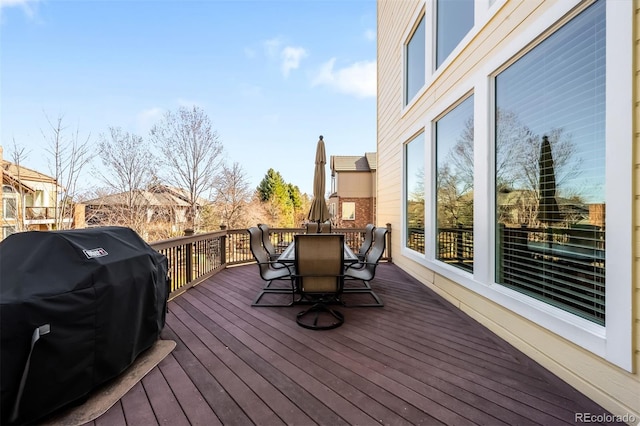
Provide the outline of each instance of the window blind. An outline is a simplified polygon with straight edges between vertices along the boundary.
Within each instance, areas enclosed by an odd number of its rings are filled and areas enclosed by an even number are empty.
[[[605,324],[605,144],[605,2],[600,0],[589,7],[532,49],[496,76],[495,94],[496,102],[496,158],[497,282],[599,324]]]

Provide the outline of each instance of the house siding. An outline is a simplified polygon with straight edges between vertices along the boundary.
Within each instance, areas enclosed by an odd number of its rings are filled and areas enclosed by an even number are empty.
[[[389,223],[400,232],[393,232],[391,244],[395,263],[456,306],[614,414],[631,414],[640,420],[640,318],[640,152],[640,78],[640,0],[634,0],[635,16],[633,27],[634,104],[633,119],[634,144],[633,161],[633,226],[632,305],[633,365],[632,372],[628,372],[566,339],[426,267],[409,256],[402,255],[403,197],[403,144],[428,124],[426,118],[435,104],[442,105],[443,100],[454,100],[473,88],[473,74],[496,71],[486,68],[486,58],[496,55],[524,30],[526,21],[537,19],[550,9],[556,2],[531,1],[496,1],[492,10],[495,14],[489,17],[479,29],[477,24],[465,48],[461,50],[453,60],[449,59],[444,69],[427,78],[425,87],[407,107],[403,109],[403,57],[402,46],[414,21],[425,6],[425,1],[416,0],[394,1],[378,0],[378,173],[378,223]],[[427,32],[431,23],[427,20]]]
[[[369,171],[365,172],[338,172],[338,186],[337,191],[341,197],[346,197],[369,198],[374,196],[374,184],[375,174]]]

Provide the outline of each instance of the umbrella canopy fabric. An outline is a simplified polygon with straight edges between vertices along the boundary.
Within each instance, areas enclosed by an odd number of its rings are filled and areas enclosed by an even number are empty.
[[[315,166],[313,188],[313,198],[308,215],[308,219],[314,222],[321,223],[327,221],[330,217],[324,194],[325,192],[325,171],[326,157],[323,136],[320,136],[317,144],[315,162]]]
[[[551,225],[560,220],[559,210],[557,202],[555,197],[556,193],[556,182],[553,158],[552,154],[551,145],[547,136],[543,136],[540,152],[539,163],[539,195],[538,220],[547,225]]]

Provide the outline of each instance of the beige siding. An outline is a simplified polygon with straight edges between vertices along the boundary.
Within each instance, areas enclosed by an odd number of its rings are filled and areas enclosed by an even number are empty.
[[[507,1],[476,35],[469,44],[436,80],[431,81],[425,91],[409,110],[403,112],[403,43],[414,18],[425,2],[418,0],[378,0],[378,7],[378,218],[378,223],[390,223],[397,232],[393,232],[392,247],[394,262],[443,296],[452,303],[615,414],[633,413],[640,421],[640,377],[637,372],[640,365],[640,148],[640,63],[640,0],[634,0],[637,11],[634,26],[635,47],[634,56],[635,78],[634,99],[635,103],[634,120],[634,230],[633,299],[634,373],[629,373],[534,323],[401,255],[402,216],[402,165],[403,144],[420,128],[425,125],[424,118],[436,102],[451,97],[453,91],[484,64],[485,60],[511,41],[518,33],[526,20],[540,16],[555,3],[530,0],[518,1]]]
[[[350,197],[361,197],[368,198],[374,195],[373,191],[375,175],[369,172],[341,172],[338,174],[337,191],[341,198]]]

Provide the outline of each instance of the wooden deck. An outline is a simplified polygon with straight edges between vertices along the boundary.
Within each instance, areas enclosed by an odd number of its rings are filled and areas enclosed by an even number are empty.
[[[436,424],[541,425],[575,424],[575,413],[604,414],[604,410],[419,283],[392,264],[381,264],[372,285],[385,304],[384,308],[340,308],[346,317],[343,327],[328,331],[312,331],[296,326],[295,315],[302,307],[274,308],[250,307],[262,284],[255,264],[229,268],[170,302],[163,338],[177,341],[176,349],[93,425],[217,425],[314,425]]]

